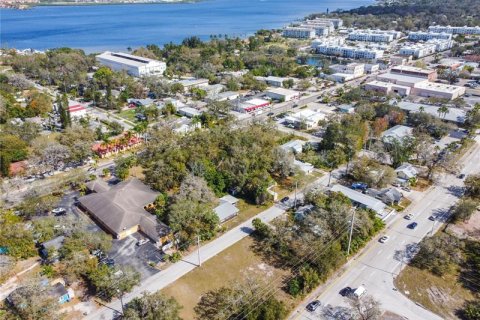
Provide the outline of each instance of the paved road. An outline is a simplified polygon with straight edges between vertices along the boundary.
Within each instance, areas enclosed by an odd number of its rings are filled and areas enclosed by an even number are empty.
[[[405,213],[411,213],[415,216],[411,221],[405,220],[402,215],[397,215],[389,221],[384,234],[391,236],[387,243],[382,244],[375,240],[371,242],[360,256],[349,262],[344,273],[325,287],[317,288],[292,314],[290,319],[324,319],[321,308],[312,313],[306,311],[305,307],[308,302],[315,299],[319,299],[323,305],[340,306],[346,306],[348,302],[337,293],[346,286],[356,288],[361,285],[382,304],[382,308],[393,312],[411,320],[434,320],[442,318],[417,305],[395,289],[393,282],[395,278],[414,253],[417,245],[424,237],[439,229],[446,220],[448,215],[448,210],[458,199],[463,181],[451,175],[444,175],[436,185],[421,197],[415,199]],[[460,165],[464,167],[462,172],[466,174],[478,173],[480,169],[480,151],[479,140],[478,137],[474,148],[462,158]],[[418,226],[414,231],[405,227],[412,221],[418,222]],[[431,215],[436,215],[436,221],[431,221],[427,218]]]

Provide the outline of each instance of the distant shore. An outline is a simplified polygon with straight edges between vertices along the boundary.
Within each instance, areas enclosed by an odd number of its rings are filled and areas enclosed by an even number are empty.
[[[59,1],[46,2],[30,3],[1,3],[0,8],[16,9],[21,10],[25,10],[40,6],[87,6],[110,5],[116,5],[139,4],[167,4],[190,3],[196,3],[202,0],[137,0],[130,1],[126,0],[125,1],[119,0],[113,0],[109,2],[93,2],[89,1],[81,2]]]

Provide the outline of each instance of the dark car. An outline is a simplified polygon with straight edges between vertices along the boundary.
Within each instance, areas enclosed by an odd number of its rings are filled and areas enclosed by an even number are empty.
[[[465,178],[465,174],[461,174],[457,177],[460,179],[464,179]]]
[[[313,300],[315,301],[310,302],[306,307],[307,310],[312,312],[316,310],[321,304],[322,303],[318,300]]]
[[[431,217],[430,215],[428,219],[432,221],[435,221],[435,216],[431,215]]]
[[[104,258],[100,260],[100,263],[109,266],[107,267],[112,267],[116,264],[115,263],[114,259],[110,258]]]
[[[272,112],[268,113],[267,116],[269,116],[269,117],[274,115],[274,113]]]
[[[414,222],[413,222],[409,224],[408,223],[407,228],[411,229],[415,229],[417,227],[418,223]]]
[[[339,293],[340,295],[344,297],[349,296],[353,293],[354,290],[350,287],[346,287],[342,289],[341,289]]]
[[[366,183],[360,182],[356,182],[351,185],[351,188],[355,190],[359,190],[366,191],[364,190],[368,189],[368,185]]]
[[[289,197],[285,197],[281,199],[281,202],[284,203],[288,201],[289,199]]]

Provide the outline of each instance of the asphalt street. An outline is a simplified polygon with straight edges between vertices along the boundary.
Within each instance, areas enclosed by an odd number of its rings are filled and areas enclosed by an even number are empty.
[[[437,231],[448,218],[449,209],[458,199],[462,191],[463,181],[452,175],[443,175],[440,180],[421,197],[416,198],[404,213],[395,215],[388,223],[384,232],[371,242],[357,258],[349,261],[343,274],[334,279],[325,287],[317,288],[291,315],[290,319],[327,319],[324,314],[325,308],[319,308],[314,312],[309,312],[304,308],[308,302],[317,299],[321,301],[323,306],[330,307],[344,307],[348,305],[347,300],[339,294],[340,290],[348,286],[355,289],[362,285],[367,289],[367,293],[371,295],[381,303],[382,309],[390,311],[411,320],[434,320],[442,318],[410,300],[396,289],[394,285],[394,280],[411,257],[415,254],[417,245],[423,238]],[[480,151],[479,140],[477,136],[475,146],[460,160],[461,172],[467,174],[479,173],[480,169]],[[389,240],[385,243],[379,243],[378,238],[383,235],[389,235]],[[419,224],[414,230],[407,228],[408,223],[415,221]],[[406,220],[403,216],[410,212],[413,216],[412,220]],[[434,221],[427,219],[432,215],[436,217]]]

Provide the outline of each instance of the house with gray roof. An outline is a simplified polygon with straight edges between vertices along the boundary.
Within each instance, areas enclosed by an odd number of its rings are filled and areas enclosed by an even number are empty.
[[[405,163],[395,169],[396,175],[397,173],[397,178],[402,180],[407,181],[411,179],[415,179],[417,177],[418,173],[415,167],[409,163]]]
[[[216,208],[215,206],[214,211],[217,215],[219,217],[220,223],[222,223],[233,218],[238,215],[239,210],[236,206],[238,199],[230,195],[223,196],[225,197],[220,198],[220,203]]]
[[[388,143],[394,140],[402,141],[405,137],[411,137],[413,133],[413,128],[408,126],[400,125],[395,125],[395,126],[385,131],[381,134],[383,141]]]
[[[330,191],[335,192],[339,192],[346,196],[346,197],[350,199],[353,205],[372,210],[383,220],[387,219],[394,211],[389,209],[386,204],[379,200],[369,195],[362,193],[341,185],[337,184],[331,187]]]
[[[165,242],[170,234],[170,230],[168,226],[161,222],[153,215],[144,209],[152,204],[159,194],[151,189],[136,178],[128,179],[103,191],[99,188],[95,189],[101,192],[95,192],[79,198],[80,207],[89,213],[94,220],[117,239],[122,239],[136,232],[141,232],[151,240],[155,244],[160,245]],[[104,185],[100,188],[104,189]]]
[[[398,204],[401,200],[403,198],[403,194],[395,188],[386,188],[379,190],[371,188],[367,190],[367,194],[380,200],[384,203],[388,205]]]
[[[280,146],[283,150],[293,152],[296,154],[301,153],[303,149],[303,146],[308,142],[301,140],[292,140]]]

